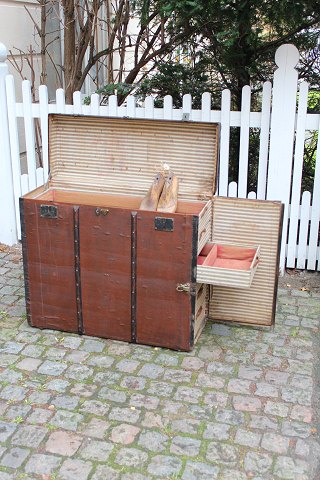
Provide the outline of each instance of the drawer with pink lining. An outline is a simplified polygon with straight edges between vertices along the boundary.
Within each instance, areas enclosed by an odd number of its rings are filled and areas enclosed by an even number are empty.
[[[260,251],[260,246],[250,246],[231,244],[225,244],[207,243],[198,256],[197,267],[197,283],[202,283],[229,287],[244,288],[249,288],[252,283],[254,275],[258,267]]]

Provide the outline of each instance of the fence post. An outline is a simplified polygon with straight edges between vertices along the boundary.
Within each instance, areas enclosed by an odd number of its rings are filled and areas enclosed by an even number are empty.
[[[9,245],[13,245],[18,242],[17,231],[17,222],[15,210],[14,192],[12,168],[11,159],[9,130],[7,109],[6,86],[6,77],[8,74],[8,67],[6,62],[7,58],[7,51],[4,45],[0,42],[0,143],[1,147],[0,164],[0,242]]]
[[[294,69],[299,60],[299,52],[295,46],[288,44],[284,44],[277,49],[275,57],[275,61],[278,67],[274,75],[270,140],[267,199],[272,200],[279,200],[283,202],[285,206],[284,212],[282,242],[281,244],[280,265],[281,273],[284,273],[288,222],[288,214],[290,198],[291,181],[293,152],[295,129],[297,94],[298,71]]]

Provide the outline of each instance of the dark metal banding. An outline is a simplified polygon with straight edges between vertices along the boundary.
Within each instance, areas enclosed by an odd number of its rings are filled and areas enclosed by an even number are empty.
[[[196,275],[197,259],[198,239],[199,217],[194,215],[192,218],[192,241],[191,264],[191,286],[195,288],[191,290],[190,300],[191,302],[191,308],[190,329],[190,347],[192,348],[194,345],[194,331],[195,323],[196,291]]]
[[[74,215],[74,244],[75,266],[75,271],[76,293],[77,319],[78,321],[78,333],[81,334],[83,333],[83,318],[82,309],[81,286],[80,263],[80,246],[79,223],[79,206],[73,207]]]
[[[136,308],[137,294],[136,281],[137,259],[137,212],[131,212],[131,341],[136,344]]]
[[[22,248],[23,262],[24,278],[25,296],[26,308],[27,320],[30,326],[32,326],[31,320],[30,299],[29,277],[28,270],[28,260],[27,247],[26,228],[25,223],[24,206],[24,202],[23,198],[20,198],[19,201],[20,212],[21,232],[21,238]]]

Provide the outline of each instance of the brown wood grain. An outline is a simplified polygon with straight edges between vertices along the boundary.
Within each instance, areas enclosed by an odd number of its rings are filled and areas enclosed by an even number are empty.
[[[73,207],[69,205],[58,205],[58,218],[54,219],[40,217],[40,202],[29,199],[24,199],[24,213],[26,241],[26,257],[24,261],[28,261],[29,304],[30,324],[36,327],[76,332],[78,329],[77,318],[74,257],[74,230]]]
[[[161,346],[179,350],[190,350],[193,339],[193,333],[191,324],[192,308],[191,298],[188,293],[176,291],[177,283],[191,283],[192,236],[193,232],[192,215],[158,214],[151,212],[139,212],[138,216],[137,239],[137,343]],[[154,220],[155,216],[174,218],[174,232],[167,232],[155,230]]]
[[[110,208],[109,213],[97,215],[95,206],[80,206],[79,222],[80,226],[80,255],[83,325],[85,334],[127,341],[131,341],[131,214],[130,210]]]

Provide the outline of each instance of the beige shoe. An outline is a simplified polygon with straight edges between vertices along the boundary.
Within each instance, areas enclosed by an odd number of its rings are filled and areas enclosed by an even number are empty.
[[[140,209],[143,210],[156,211],[157,209],[158,204],[159,200],[161,194],[165,183],[165,178],[164,176],[160,171],[155,177],[151,186],[147,194],[142,201],[140,205]]]
[[[165,182],[158,204],[157,211],[167,213],[175,213],[177,209],[178,190],[179,184],[178,178],[170,170]]]

